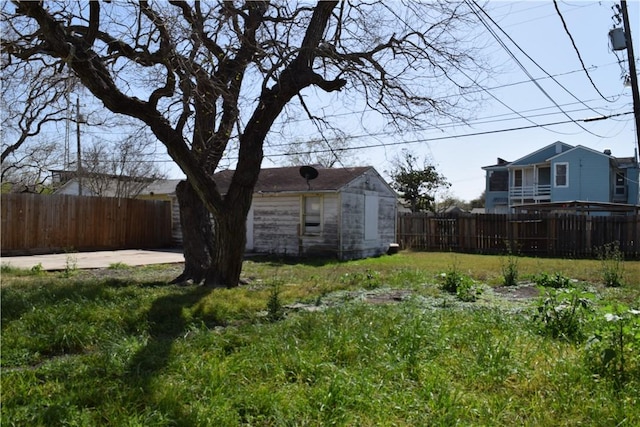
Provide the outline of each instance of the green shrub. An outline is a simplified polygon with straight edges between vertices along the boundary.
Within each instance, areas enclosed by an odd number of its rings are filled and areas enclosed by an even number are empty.
[[[571,283],[570,279],[560,273],[555,273],[551,275],[545,272],[543,272],[532,279],[538,286],[554,288],[567,288],[571,287]]]
[[[618,287],[623,285],[624,269],[624,260],[623,253],[620,251],[618,242],[613,242],[603,246],[596,251],[601,262],[601,273],[605,286],[610,287]]]
[[[474,281],[471,278],[467,277],[459,284],[456,294],[459,299],[466,302],[475,302],[482,292],[482,289],[476,285]]]
[[[281,292],[282,280],[274,280],[271,284],[271,288],[269,296],[267,303],[267,319],[272,322],[274,322],[283,319],[285,315],[284,306],[280,296]]]
[[[585,361],[592,372],[600,378],[612,381],[613,386],[615,391],[620,391],[626,384],[633,382],[640,386],[640,310],[629,309],[625,306],[610,306],[602,308],[595,331],[588,339],[585,354]]]
[[[39,275],[43,274],[45,270],[44,269],[41,263],[37,263],[39,264],[33,266],[30,270],[30,272],[34,275]]]
[[[538,302],[533,320],[537,325],[539,332],[545,335],[566,340],[572,342],[579,342],[583,340],[585,336],[584,327],[592,312],[592,301],[595,295],[574,289],[548,289]]]
[[[449,293],[454,294],[462,301],[471,302],[475,301],[482,291],[475,283],[472,278],[458,271],[455,263],[450,270],[442,273],[438,276],[440,283],[440,289]]]
[[[113,270],[124,270],[130,267],[126,263],[120,262],[116,262],[114,263],[110,263],[108,267],[108,269]]]
[[[502,261],[502,268],[503,284],[506,286],[513,286],[517,285],[518,278],[519,274],[518,267],[518,258],[512,249],[510,243],[506,241],[506,254]]]

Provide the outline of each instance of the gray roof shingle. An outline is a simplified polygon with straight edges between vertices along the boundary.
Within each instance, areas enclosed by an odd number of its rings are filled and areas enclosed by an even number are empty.
[[[373,169],[371,166],[361,167],[335,168],[316,168],[318,172],[318,176],[307,184],[307,180],[300,175],[300,167],[295,166],[293,167],[263,168],[260,172],[259,177],[254,192],[270,193],[285,192],[328,191],[336,191],[367,171]],[[219,190],[222,194],[226,193],[230,185],[234,170],[225,170],[215,174],[214,178],[218,186]]]

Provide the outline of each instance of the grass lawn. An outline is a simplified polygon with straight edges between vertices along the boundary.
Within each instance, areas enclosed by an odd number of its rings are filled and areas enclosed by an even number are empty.
[[[227,426],[246,425],[269,426],[476,426],[640,426],[640,261],[563,260],[457,254],[402,252],[396,255],[348,262],[318,261],[296,263],[280,260],[246,260],[243,273],[246,284],[233,289],[170,286],[165,284],[182,271],[180,265],[133,267],[119,264],[105,270],[50,272],[2,267],[1,298],[1,424],[24,426]],[[506,272],[517,273],[517,286],[502,287]],[[605,273],[622,280],[623,286],[605,286]]]

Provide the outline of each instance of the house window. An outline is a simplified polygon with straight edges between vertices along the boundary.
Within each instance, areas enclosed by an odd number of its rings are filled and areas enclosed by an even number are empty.
[[[626,172],[622,171],[616,173],[615,184],[615,195],[620,195],[624,196],[626,193],[626,186],[625,173]]]
[[[568,163],[556,163],[554,171],[555,173],[554,181],[555,187],[568,187],[568,170],[569,166]]]
[[[522,187],[523,179],[523,171],[521,170],[514,170],[514,187]]]
[[[508,171],[491,171],[489,178],[489,191],[508,191]]]
[[[550,167],[541,167],[537,170],[538,174],[538,185],[543,185],[550,186],[551,182],[551,171]]]
[[[321,222],[322,214],[322,199],[318,196],[309,196],[307,197],[303,197],[303,225],[304,223],[303,232],[305,234],[316,234],[322,232],[322,220]]]

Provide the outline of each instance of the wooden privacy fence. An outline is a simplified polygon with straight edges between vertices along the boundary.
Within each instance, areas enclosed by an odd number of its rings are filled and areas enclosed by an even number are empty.
[[[435,251],[448,251],[490,254],[503,254],[508,248],[523,255],[571,258],[596,257],[602,246],[616,242],[626,259],[640,259],[640,215],[616,216],[593,216],[558,214],[452,214],[437,215],[418,213],[399,214],[397,238],[402,248]]]
[[[171,211],[170,202],[119,198],[85,197],[61,195],[14,194],[2,194],[1,199],[1,253],[6,256],[11,255],[51,253],[67,251],[75,251],[156,248],[169,246],[171,242]]]

